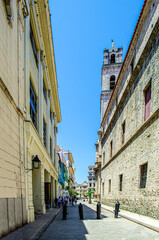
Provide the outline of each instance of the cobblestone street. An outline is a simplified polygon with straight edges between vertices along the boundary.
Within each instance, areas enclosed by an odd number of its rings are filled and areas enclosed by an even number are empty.
[[[142,226],[120,217],[118,219],[114,219],[113,213],[107,211],[102,209],[102,218],[99,220],[96,219],[96,206],[92,204],[87,204],[83,205],[84,216],[84,220],[79,220],[78,209],[78,205],[72,207],[72,206],[68,207],[68,211],[67,220],[62,220],[62,212],[58,215],[54,221],[49,227],[40,239],[44,240],[48,239],[49,240],[53,239],[56,240],[68,239],[69,240],[73,239],[84,240],[84,239],[91,240],[99,240],[101,239],[108,240],[159,240],[159,233],[156,232]]]

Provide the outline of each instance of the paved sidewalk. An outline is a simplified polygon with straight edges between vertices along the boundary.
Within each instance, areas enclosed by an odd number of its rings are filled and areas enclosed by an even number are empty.
[[[153,219],[153,218],[142,215],[135,213],[134,213],[120,209],[119,216],[120,216],[127,219],[139,224],[146,227],[151,229],[157,232],[159,232],[159,220]],[[101,206],[102,208],[111,212],[114,212],[115,206],[114,208],[103,204],[101,204]],[[98,203],[93,202],[94,205],[95,203],[95,205]]]
[[[151,230],[133,222],[126,219],[122,217],[114,218],[114,213],[113,213],[102,208],[101,219],[97,219],[96,208],[95,204],[88,204],[87,202],[83,202],[83,208],[84,220],[79,220],[78,205],[72,207],[72,206],[68,207],[68,211],[67,220],[62,220],[62,211],[49,226],[42,236],[41,235],[40,240],[98,240],[159,240],[159,233],[155,231]]]
[[[36,217],[36,220],[22,227],[2,238],[2,240],[35,240],[39,239],[39,238],[46,229],[52,222],[58,214],[62,209],[63,208],[54,208],[52,209],[51,209],[45,214],[40,215]]]

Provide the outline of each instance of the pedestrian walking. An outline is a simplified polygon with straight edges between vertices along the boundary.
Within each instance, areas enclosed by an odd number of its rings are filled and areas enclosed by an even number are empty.
[[[61,207],[61,197],[59,195],[58,202],[58,207]]]

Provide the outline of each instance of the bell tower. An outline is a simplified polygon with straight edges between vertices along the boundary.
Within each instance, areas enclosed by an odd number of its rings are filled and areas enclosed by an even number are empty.
[[[100,99],[100,104],[101,118],[101,122],[102,120],[109,101],[115,85],[117,79],[122,65],[123,48],[117,48],[114,46],[114,42],[112,39],[112,45],[110,49],[104,49],[104,58],[101,73],[101,81],[102,89]]]

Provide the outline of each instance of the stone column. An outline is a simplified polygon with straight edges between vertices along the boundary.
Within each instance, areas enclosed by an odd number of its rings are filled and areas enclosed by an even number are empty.
[[[24,96],[25,96],[24,100],[25,110],[27,115],[27,119],[29,119],[30,107],[30,75],[30,21],[29,17],[25,19],[24,24],[25,24],[24,27],[25,31],[24,29],[24,80],[25,78],[24,84],[25,82],[24,91]]]
[[[26,170],[26,201],[27,215],[28,223],[34,221],[34,209],[33,196],[33,192],[32,175],[32,171]],[[28,150],[27,152],[26,158],[27,164],[26,169],[31,169],[32,167],[32,155]]]
[[[51,113],[51,121],[50,130],[52,133],[51,138],[52,136],[52,147],[51,145],[52,149],[52,160],[53,162],[54,148],[54,134],[53,130],[54,122],[53,117],[53,113]]]
[[[44,187],[45,183],[45,176],[44,171],[45,171],[43,166],[41,164],[41,210],[43,214],[46,213],[45,200],[45,185]]]

